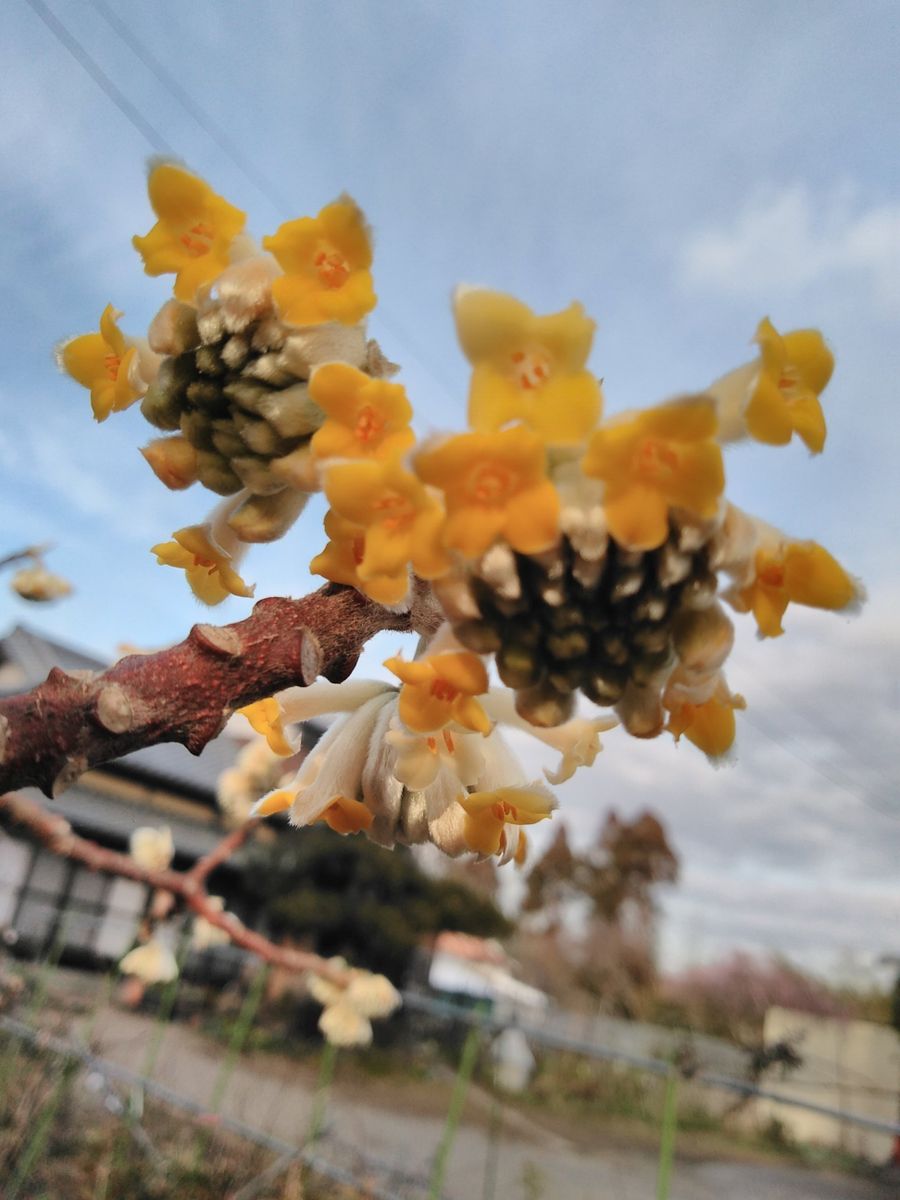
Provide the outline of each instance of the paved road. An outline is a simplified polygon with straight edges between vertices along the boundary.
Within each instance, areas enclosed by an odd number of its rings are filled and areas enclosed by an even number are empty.
[[[656,1162],[651,1152],[603,1147],[587,1154],[529,1119],[511,1114],[496,1148],[494,1200],[523,1200],[532,1195],[551,1200],[651,1200],[655,1195]],[[373,1082],[371,1097],[356,1099],[339,1089],[333,1089],[328,1108],[328,1137],[319,1152],[345,1166],[348,1146],[408,1173],[426,1177],[443,1128],[440,1116],[395,1109]],[[727,1163],[676,1162],[670,1200],[900,1200],[900,1189],[843,1176],[833,1176],[790,1167]],[[230,1081],[222,1112],[293,1143],[302,1142],[312,1112],[312,1089],[308,1073],[290,1062],[259,1058],[255,1062],[241,1061]],[[222,1060],[203,1036],[176,1024],[167,1029],[154,1074],[156,1080],[203,1104],[209,1101]],[[452,1200],[471,1200],[482,1195],[490,1150],[483,1128],[462,1124],[448,1166],[445,1193]],[[96,1023],[94,1036],[102,1055],[130,1069],[140,1069],[153,1024],[147,1018],[111,1009]],[[523,1182],[529,1175],[534,1185],[530,1192]]]

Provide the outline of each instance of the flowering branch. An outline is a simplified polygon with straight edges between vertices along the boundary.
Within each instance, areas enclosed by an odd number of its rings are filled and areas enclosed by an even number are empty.
[[[296,972],[311,971],[340,987],[346,985],[345,972],[331,965],[314,953],[280,946],[246,927],[238,918],[221,910],[205,890],[204,881],[211,871],[227,859],[251,833],[257,822],[251,822],[226,837],[189,872],[144,867],[131,856],[115,851],[75,834],[67,820],[46,810],[40,803],[18,794],[0,795],[0,812],[8,815],[11,820],[29,831],[53,853],[83,864],[90,869],[134,880],[179,897],[194,913],[225,932],[233,943],[255,954],[265,962]]]
[[[71,674],[54,667],[45,682],[31,692],[0,701],[0,792],[34,784],[50,796],[58,795],[86,769],[147,746],[170,741],[179,742],[196,755],[219,733],[234,710],[293,685],[307,685],[320,674],[337,683],[348,677],[365,642],[380,630],[434,632],[438,612],[427,588],[417,585],[409,612],[395,612],[372,602],[352,588],[329,585],[301,599],[268,598],[257,603],[250,618],[227,626],[195,625],[184,642],[156,654],[127,656],[100,675]]]

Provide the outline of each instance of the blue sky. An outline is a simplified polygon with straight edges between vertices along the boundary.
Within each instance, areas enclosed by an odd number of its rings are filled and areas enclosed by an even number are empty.
[[[900,313],[900,96],[896,4],[887,3],[619,4],[455,3],[204,3],[23,0],[8,5],[0,62],[4,311],[0,440],[5,544],[56,541],[51,564],[75,582],[77,595],[49,610],[0,594],[0,627],[22,621],[110,656],[122,641],[152,647],[180,638],[200,613],[176,573],[157,568],[147,547],[205,514],[207,494],[167,495],[136,452],[149,430],[136,410],[94,426],[84,393],[57,373],[50,351],[60,338],[92,329],[107,301],[126,311],[125,327],[139,332],[168,294],[169,281],[144,278],[129,239],[152,223],[144,192],[145,158],[164,145],[246,211],[257,235],[350,190],[376,229],[376,282],[381,301],[370,328],[402,368],[422,432],[461,425],[468,370],[454,339],[448,296],[460,280],[512,291],[542,312],[581,300],[599,324],[591,365],[604,378],[608,412],[703,386],[745,357],[758,319],[768,313],[779,328],[819,325],[836,351],[838,369],[825,397],[830,433],[825,455],[742,446],[729,455],[729,490],[734,501],[802,536],[817,537],[868,583],[872,603],[857,621],[800,613],[778,645],[742,638],[731,678],[751,703],[735,768],[714,772],[688,748],[637,745],[616,734],[592,775],[565,785],[560,796],[579,837],[591,837],[607,804],[629,811],[649,803],[667,815],[686,863],[684,884],[668,903],[664,947],[671,962],[712,955],[732,943],[788,950],[825,969],[851,948],[863,960],[896,947],[900,807],[897,797],[898,578]],[[245,570],[261,594],[301,594],[312,585],[304,566],[322,543],[315,510],[283,544],[253,552]],[[90,77],[86,55],[153,130],[149,141]],[[39,16],[42,10],[78,40],[73,53]],[[215,618],[238,619],[247,606],[233,600]]]

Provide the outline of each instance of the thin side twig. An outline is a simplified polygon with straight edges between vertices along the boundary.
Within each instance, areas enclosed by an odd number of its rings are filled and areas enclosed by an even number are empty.
[[[180,872],[169,869],[155,870],[141,866],[130,856],[100,845],[76,834],[66,819],[48,811],[38,802],[19,794],[0,795],[0,814],[6,813],[13,822],[26,829],[54,853],[85,865],[90,869],[142,882],[152,888],[167,890],[180,898],[195,913],[226,932],[233,943],[255,954],[265,962],[296,972],[310,971],[344,987],[347,981],[346,973],[336,969],[319,956],[311,952],[280,946],[248,928],[236,917],[219,909],[204,889],[202,873],[199,878],[191,872]],[[199,863],[225,861],[218,847]],[[229,835],[223,841],[233,846],[235,835]]]

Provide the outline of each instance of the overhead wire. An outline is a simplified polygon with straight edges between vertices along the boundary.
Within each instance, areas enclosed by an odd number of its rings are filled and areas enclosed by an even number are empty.
[[[99,64],[59,20],[42,0],[26,0],[27,4],[73,58],[94,81],[128,121],[143,135],[157,153],[171,155],[175,152],[165,138],[116,85]]]
[[[881,814],[900,821],[900,805],[895,812],[890,806],[883,806],[850,780],[839,778],[818,764],[800,753],[786,742],[773,733],[745,710],[741,715],[742,719],[788,754],[836,787],[857,799]]]
[[[248,158],[234,140],[208,110],[188,92],[178,80],[104,0],[91,0],[93,8],[119,38],[155,77],[244,176],[279,212],[291,212],[292,200]],[[414,335],[380,303],[377,316],[383,325],[411,350],[429,378],[449,398],[449,390],[428,362],[428,355]]]
[[[254,187],[278,209],[288,209],[291,201],[281,192],[276,183],[267,177],[245,157],[241,149],[228,133],[190,94],[179,81],[133,32],[128,25],[102,0],[91,0],[92,6],[118,37],[171,94],[204,132],[208,135]]]

